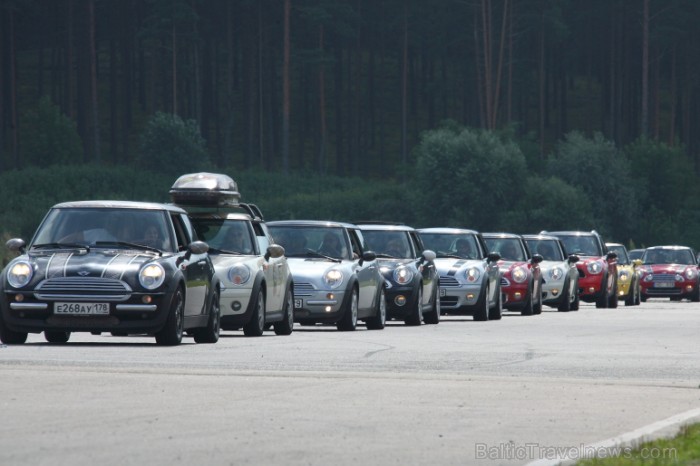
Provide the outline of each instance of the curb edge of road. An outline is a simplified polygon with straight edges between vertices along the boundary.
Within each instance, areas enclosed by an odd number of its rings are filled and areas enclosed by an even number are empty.
[[[683,426],[695,423],[700,421],[700,408],[696,408],[634,430],[626,433],[597,442],[585,445],[582,444],[578,450],[584,452],[610,450],[617,448],[628,447],[635,447],[644,442],[651,441],[662,438],[668,438],[676,436]],[[536,460],[526,464],[526,466],[567,466],[575,464],[579,461],[591,457],[582,455],[574,459],[570,459],[562,454],[555,457]]]

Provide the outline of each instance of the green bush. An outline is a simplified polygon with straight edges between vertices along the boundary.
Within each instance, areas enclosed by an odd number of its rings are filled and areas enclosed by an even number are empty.
[[[194,120],[183,120],[177,115],[158,112],[149,120],[141,137],[139,154],[136,162],[140,168],[154,172],[178,176],[186,173],[210,170],[211,165],[205,142],[200,133],[198,126]]]
[[[83,158],[82,142],[78,134],[76,124],[65,115],[61,113],[59,107],[53,104],[49,97],[43,97],[39,101],[37,106],[30,109],[22,115],[20,123],[20,135],[22,142],[20,155],[24,166],[32,165],[39,167],[44,167],[52,165],[73,164],[82,162]]]

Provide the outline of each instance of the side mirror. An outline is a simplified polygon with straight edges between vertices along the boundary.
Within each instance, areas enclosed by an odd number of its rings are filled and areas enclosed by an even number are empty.
[[[634,266],[638,267],[642,265],[643,263],[641,259],[634,259],[632,262]]]
[[[429,262],[434,261],[437,255],[434,251],[427,249],[429,250],[424,250],[421,255],[421,261],[425,261]]]
[[[617,254],[614,252],[609,252],[606,257],[607,257],[608,260],[613,260],[617,258]]]
[[[574,254],[572,254],[568,257],[568,261],[570,264],[574,264],[580,260],[579,256]]]
[[[377,257],[375,252],[371,251],[365,251],[360,259],[360,263],[361,265],[364,261],[368,261],[368,262],[376,260]]]
[[[26,244],[24,240],[20,238],[14,238],[12,239],[11,239],[6,242],[6,246],[10,251],[24,253]]]
[[[487,262],[497,262],[501,260],[501,255],[497,252],[490,252],[487,256]]]
[[[189,254],[203,254],[207,252],[208,252],[209,248],[208,244],[202,241],[194,241],[188,245],[187,249]]]
[[[276,244],[271,244],[267,248],[265,256],[264,255],[266,261],[270,259],[271,258],[278,258],[284,256],[285,252],[284,248],[280,245]]]
[[[538,264],[542,262],[544,260],[542,255],[536,253],[536,254],[533,255],[531,261],[534,264]]]

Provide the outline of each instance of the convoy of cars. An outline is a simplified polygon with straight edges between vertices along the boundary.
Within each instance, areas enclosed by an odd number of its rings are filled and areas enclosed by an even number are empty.
[[[595,303],[597,308],[616,307],[621,299],[630,307],[653,297],[700,302],[700,267],[697,251],[685,246],[657,246],[629,251],[621,243],[605,243],[596,231],[559,231],[536,234],[486,233],[457,228],[427,228],[416,230],[406,225],[377,222],[354,224],[336,221],[296,220],[265,222],[261,211],[253,204],[242,203],[235,181],[227,175],[203,172],[183,175],[170,188],[172,204],[123,201],[83,201],[59,203],[50,209],[29,242],[19,238],[10,239],[5,246],[17,254],[0,274],[0,341],[5,344],[24,344],[29,333],[43,333],[48,343],[65,344],[73,332],[108,333],[115,335],[144,334],[153,336],[158,345],[179,345],[187,333],[198,343],[217,343],[221,330],[242,330],[246,336],[259,336],[272,326],[276,335],[290,335],[295,325],[333,324],[341,331],[354,331],[362,320],[370,331],[383,329],[388,319],[402,320],[408,325],[439,324],[441,314],[472,315],[475,321],[500,320],[504,311],[515,311],[525,315],[540,314],[544,304],[563,312],[578,310],[580,301]]]

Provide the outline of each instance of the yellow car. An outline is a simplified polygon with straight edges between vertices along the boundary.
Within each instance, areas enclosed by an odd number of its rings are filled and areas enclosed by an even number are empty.
[[[642,263],[640,259],[630,260],[626,247],[622,244],[618,243],[606,243],[608,250],[617,254],[618,286],[618,300],[624,300],[626,306],[630,306],[639,305],[641,301],[640,288],[640,272],[638,268]]]

